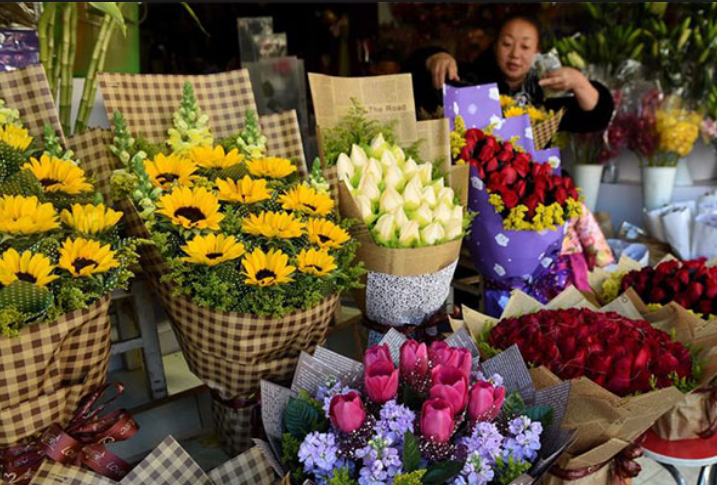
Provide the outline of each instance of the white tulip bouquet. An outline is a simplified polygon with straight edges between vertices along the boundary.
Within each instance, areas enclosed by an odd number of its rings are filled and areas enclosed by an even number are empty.
[[[348,188],[363,221],[370,230],[376,245],[392,248],[414,248],[437,245],[462,238],[470,221],[453,188],[448,185],[447,180],[431,162],[418,163],[411,156],[407,157],[399,146],[388,143],[382,134],[378,134],[367,147],[353,144],[350,155],[342,152],[337,159],[338,178]]]

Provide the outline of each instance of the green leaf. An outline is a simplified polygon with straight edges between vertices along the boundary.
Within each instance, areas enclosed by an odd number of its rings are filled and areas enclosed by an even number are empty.
[[[452,480],[456,476],[460,473],[464,465],[463,463],[454,461],[447,461],[443,462],[440,462],[430,466],[422,479],[422,485],[441,485]]]
[[[187,2],[180,2],[181,5],[185,7],[190,16],[194,19],[198,26],[207,37],[210,37],[210,34],[206,31],[201,22],[193,10],[189,5]]]
[[[525,414],[525,404],[521,396],[516,392],[512,392],[514,393],[509,394],[506,399],[502,408],[502,411],[505,416],[511,416]]]
[[[426,397],[421,395],[414,390],[410,385],[405,385],[403,389],[403,404],[412,410],[417,411],[421,409],[423,403],[426,399]]]
[[[111,17],[115,22],[125,36],[126,36],[126,24],[124,18],[120,9],[116,2],[88,2],[90,6]]]
[[[554,416],[554,411],[552,407],[543,405],[535,405],[531,406],[524,410],[523,414],[525,415],[533,421],[539,421],[545,429],[552,423]]]
[[[419,468],[421,459],[418,443],[414,435],[411,431],[407,431],[404,438],[403,461],[403,468],[405,473],[411,473]]]
[[[319,412],[309,403],[300,399],[290,398],[284,414],[284,423],[286,431],[298,439],[302,439],[316,427],[319,419]]]

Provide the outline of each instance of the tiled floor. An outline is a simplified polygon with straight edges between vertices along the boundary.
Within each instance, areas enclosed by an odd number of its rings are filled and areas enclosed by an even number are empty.
[[[644,457],[638,460],[642,467],[642,471],[639,476],[633,480],[632,485],[675,485],[675,481],[667,471],[654,461]],[[678,469],[688,485],[693,485],[697,484],[700,468],[687,468],[683,467]]]

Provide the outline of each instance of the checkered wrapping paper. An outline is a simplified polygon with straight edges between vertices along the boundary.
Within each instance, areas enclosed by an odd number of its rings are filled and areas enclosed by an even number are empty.
[[[211,480],[185,450],[177,443],[175,439],[169,436],[130,472],[122,479],[121,484],[144,485],[174,485],[178,484],[197,485],[212,485]]]
[[[252,447],[251,449],[211,471],[209,475],[214,485],[239,485],[243,484],[262,485],[276,485],[280,481],[258,447]]]
[[[111,204],[110,184],[110,180],[115,164],[116,157],[109,151],[108,147],[112,142],[113,139],[111,130],[105,129],[94,128],[67,138],[67,147],[75,152],[76,158],[80,160],[81,166],[88,175],[92,177],[96,189],[103,195],[106,204]]]
[[[565,110],[562,107],[553,117],[537,125],[533,130],[533,137],[535,148],[540,150],[545,148],[557,132]]]
[[[294,160],[297,166],[299,174],[305,178],[308,174],[308,166],[305,159],[300,129],[295,109],[281,113],[262,116],[260,118],[260,122],[263,133],[267,138],[267,152],[270,154]]]
[[[82,397],[105,381],[110,349],[110,320],[108,312],[110,299],[107,295],[87,308],[66,314],[52,322],[27,326],[16,338],[0,338],[0,448],[19,442],[54,423],[63,425],[68,422]]]
[[[42,137],[44,124],[50,124],[61,139],[64,145],[64,136],[56,109],[42,65],[37,64],[13,71],[0,72],[0,96],[6,103],[7,107],[19,110],[21,119],[24,125],[33,137]]]
[[[100,73],[99,82],[109,120],[117,109],[121,111],[127,120],[129,130],[134,134],[142,134],[150,141],[156,143],[165,141],[167,137],[167,129],[172,126],[172,115],[179,107],[184,84],[187,80],[193,84],[198,104],[202,110],[209,118],[209,124],[215,137],[220,138],[235,134],[243,128],[244,113],[248,109],[257,110],[247,70],[236,70],[223,73],[206,75],[171,75]]]
[[[224,450],[231,456],[236,455],[247,449],[252,445],[251,426],[251,418],[256,405],[236,409],[214,400],[212,402],[212,413],[215,425],[215,430]]]
[[[331,167],[325,168],[324,167],[323,174],[330,186],[330,194],[339,210],[340,211],[339,182],[338,173],[336,165]]]

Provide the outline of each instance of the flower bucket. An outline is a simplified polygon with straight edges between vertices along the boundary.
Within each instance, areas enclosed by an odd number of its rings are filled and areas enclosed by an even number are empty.
[[[671,202],[674,189],[677,167],[643,167],[641,171],[642,177],[643,206],[648,210],[656,209]]]
[[[573,171],[573,177],[576,185],[582,189],[581,194],[584,198],[584,203],[592,213],[596,210],[603,169],[603,165],[597,164],[575,164]]]

